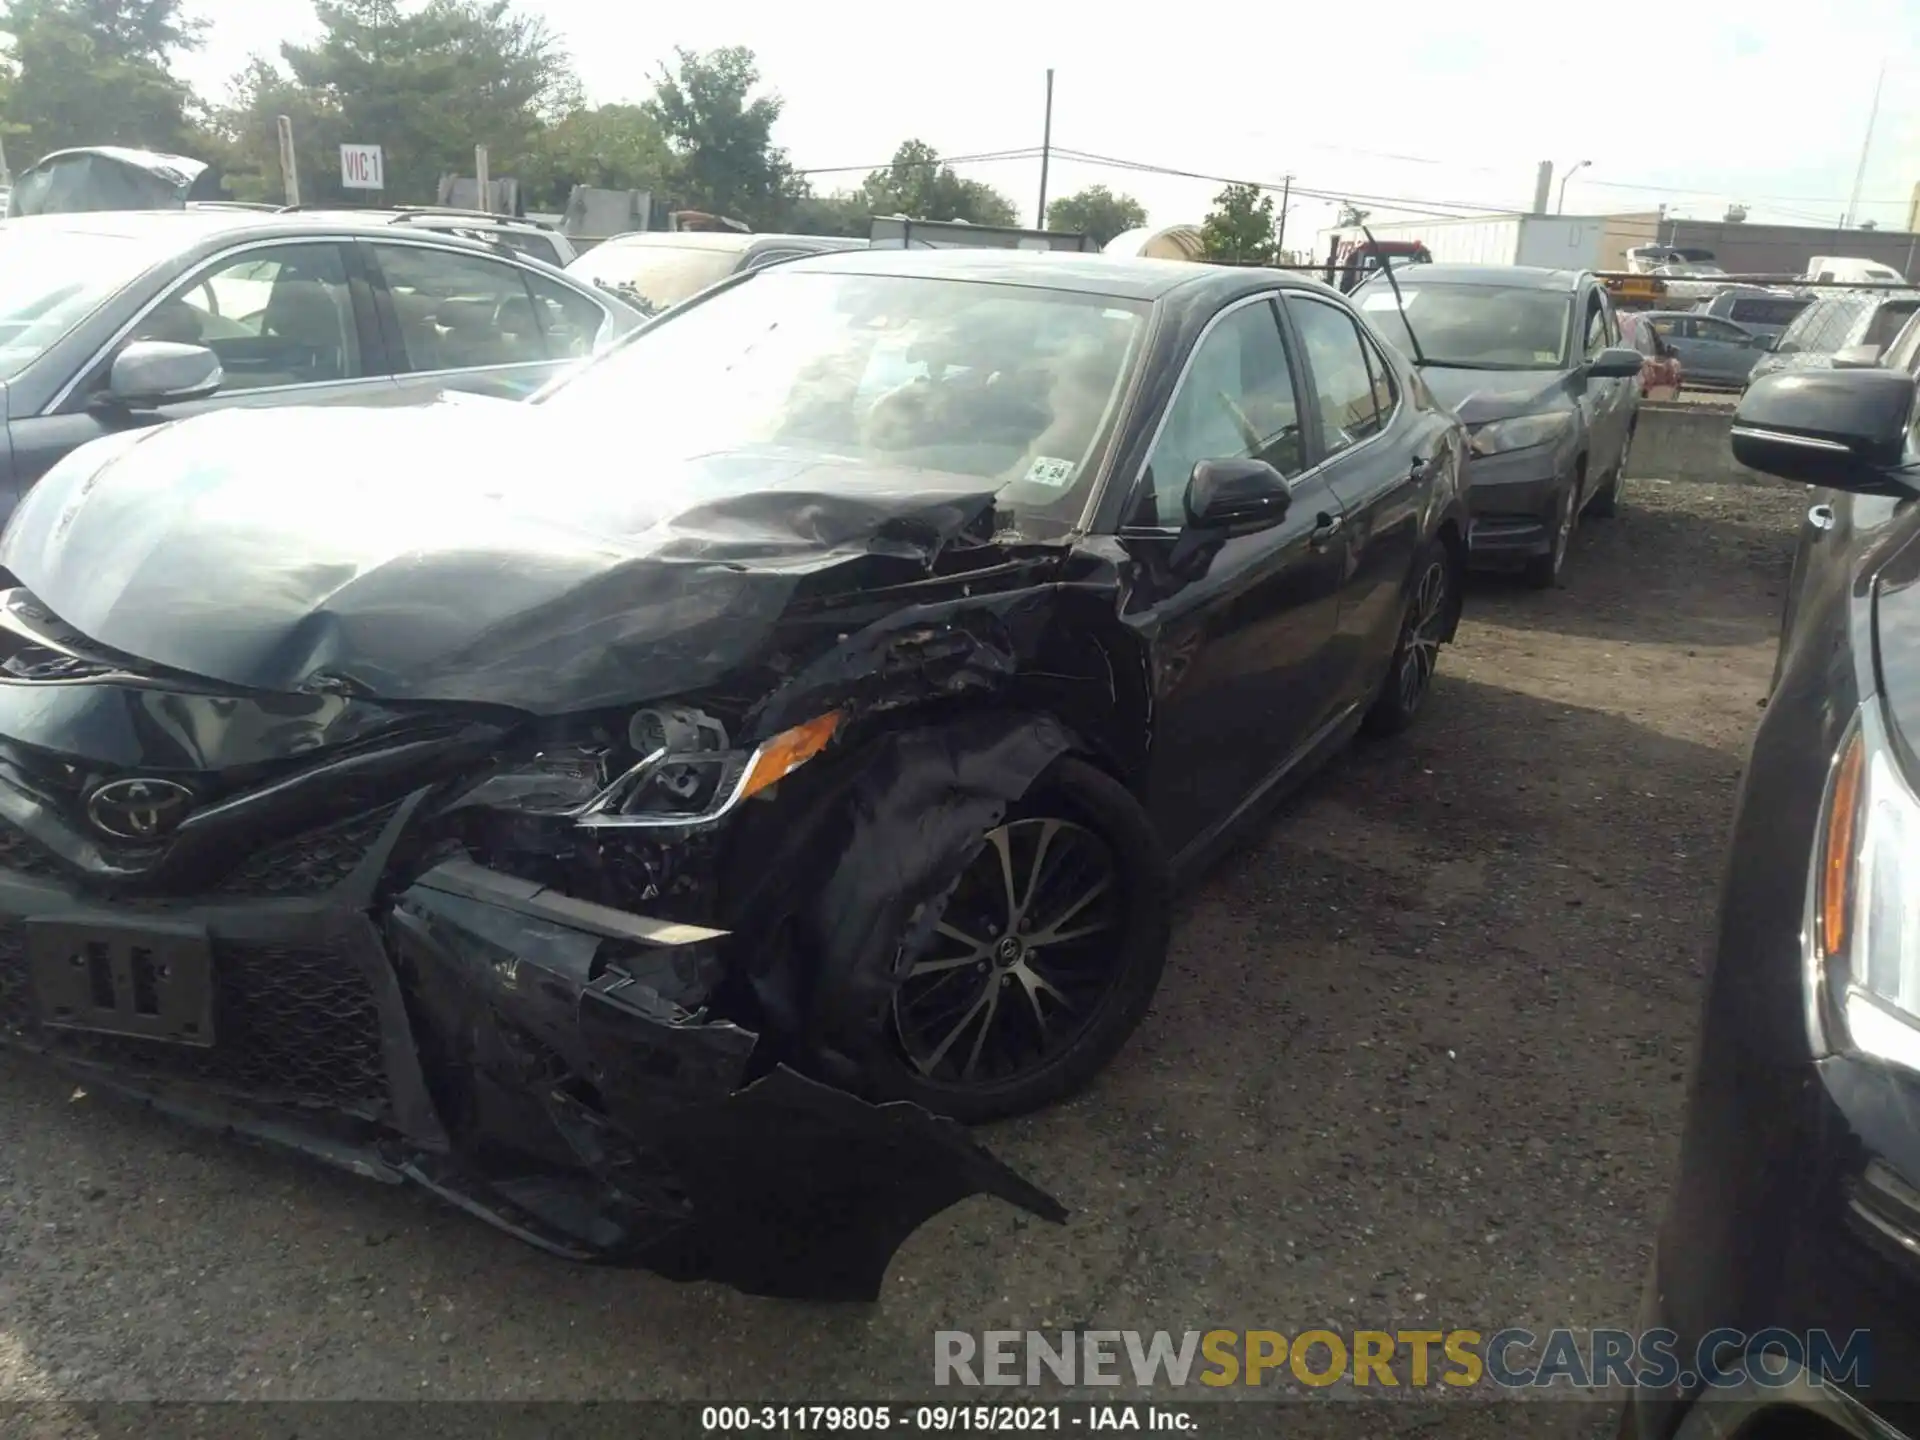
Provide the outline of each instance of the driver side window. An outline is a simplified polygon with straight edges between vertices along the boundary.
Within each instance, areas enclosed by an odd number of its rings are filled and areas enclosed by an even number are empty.
[[[178,342],[208,347],[219,357],[224,375],[221,392],[340,381],[363,376],[358,333],[343,257],[334,243],[303,243],[249,250],[195,277],[165,298],[138,322],[128,339]]]
[[[1185,493],[1194,465],[1205,459],[1255,458],[1265,460],[1289,479],[1305,471],[1305,463],[1292,365],[1271,299],[1263,299],[1229,312],[1202,339],[1171,403],[1125,522],[1130,526],[1179,528],[1185,524]]]

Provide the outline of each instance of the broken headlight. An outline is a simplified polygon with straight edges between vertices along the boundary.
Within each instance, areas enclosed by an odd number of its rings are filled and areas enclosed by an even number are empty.
[[[722,722],[700,710],[684,707],[642,709],[629,721],[626,746],[594,744],[564,746],[513,761],[486,778],[457,803],[568,819],[593,827],[701,824],[720,818],[739,803],[765,791],[824,750],[838,729],[839,715],[833,711],[778,734],[748,751],[734,747]]]

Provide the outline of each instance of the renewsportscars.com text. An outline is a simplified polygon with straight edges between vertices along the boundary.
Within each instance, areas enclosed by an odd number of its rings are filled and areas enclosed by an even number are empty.
[[[1139,1388],[1279,1384],[1419,1389],[1431,1386],[1592,1389],[1614,1387],[1670,1389],[1729,1388],[1748,1383],[1772,1389],[1796,1383],[1870,1385],[1870,1333],[1713,1330],[1689,1351],[1671,1330],[1556,1329],[1543,1333],[1509,1327],[1486,1334],[1479,1330],[1235,1331],[936,1331],[934,1338],[934,1381],[941,1386],[1133,1385]]]

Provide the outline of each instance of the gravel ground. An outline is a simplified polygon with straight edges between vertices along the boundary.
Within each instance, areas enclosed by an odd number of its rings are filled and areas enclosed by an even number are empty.
[[[1186,900],[1157,1008],[1118,1064],[1079,1100],[985,1137],[1075,1212],[1063,1228],[975,1199],[932,1222],[903,1249],[878,1306],[841,1308],[784,1304],[551,1260],[427,1199],[182,1128],[129,1106],[87,1098],[29,1061],[0,1060],[0,1399],[507,1398],[851,1399],[926,1395],[936,1328],[1429,1328],[1630,1324],[1673,1152],[1724,826],[1769,669],[1794,520],[1804,502],[1792,489],[1631,481],[1621,517],[1581,528],[1560,590],[1478,583],[1426,717],[1407,737],[1350,752]]]

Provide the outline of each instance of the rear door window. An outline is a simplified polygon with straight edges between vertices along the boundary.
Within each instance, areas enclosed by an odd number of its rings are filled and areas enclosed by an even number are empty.
[[[1296,324],[1311,370],[1319,407],[1323,453],[1333,455],[1379,432],[1391,417],[1392,389],[1383,394],[1357,323],[1351,315],[1331,304],[1301,295],[1289,295],[1286,304]]]
[[[403,353],[400,368],[404,374],[546,363],[550,357],[546,327],[521,267],[487,257],[418,245],[366,241],[390,294]]]
[[[1881,304],[1874,315],[1860,343],[1882,347],[1890,345],[1919,305],[1920,301],[1899,301]]]

